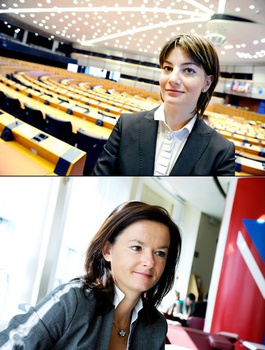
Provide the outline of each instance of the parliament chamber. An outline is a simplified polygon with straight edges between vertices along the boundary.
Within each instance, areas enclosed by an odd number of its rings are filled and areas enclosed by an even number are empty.
[[[133,113],[154,108],[161,103],[160,94],[124,85],[107,79],[99,78],[82,73],[71,72],[67,69],[19,60],[14,58],[0,57],[0,130],[1,134],[0,149],[0,156],[1,160],[0,173],[7,175],[35,174],[74,175],[89,175],[119,116],[124,113]],[[205,122],[235,144],[236,152],[236,176],[242,176],[256,175],[260,176],[265,175],[265,115],[239,108],[214,102],[209,104],[204,114]],[[87,142],[78,141],[81,136],[87,137]],[[60,168],[57,163],[65,163]]]

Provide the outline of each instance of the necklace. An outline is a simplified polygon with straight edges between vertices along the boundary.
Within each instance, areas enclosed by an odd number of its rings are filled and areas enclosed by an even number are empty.
[[[127,325],[125,329],[121,329],[119,330],[114,321],[113,319],[113,323],[117,331],[119,336],[121,337],[125,337],[126,333],[127,333],[127,329],[129,324]]]

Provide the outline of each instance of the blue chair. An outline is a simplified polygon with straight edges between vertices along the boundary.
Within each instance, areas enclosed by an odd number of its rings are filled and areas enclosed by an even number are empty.
[[[5,110],[6,106],[6,96],[4,92],[2,91],[0,91],[0,109]]]
[[[57,119],[53,117],[48,114],[46,114],[45,132],[71,145],[74,145],[75,141],[75,139],[74,135],[72,131],[72,125],[70,121],[68,121]]]
[[[43,131],[45,131],[45,121],[42,112],[39,110],[29,106],[29,105],[25,103],[24,106],[25,107],[24,114],[25,114],[24,121],[29,124]]]
[[[12,97],[7,94],[6,97],[6,102],[5,111],[10,114],[19,119],[24,120],[24,111],[19,100],[20,99],[14,98]]]
[[[86,152],[87,154],[83,175],[90,175],[97,161],[103,150],[103,148],[107,141],[106,139],[100,138],[95,137],[88,134],[84,131],[80,129],[81,130],[77,130],[76,141],[76,142],[75,146],[80,149]]]

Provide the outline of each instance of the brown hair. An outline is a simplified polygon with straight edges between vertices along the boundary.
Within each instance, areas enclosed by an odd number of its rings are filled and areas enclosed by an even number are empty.
[[[214,47],[211,42],[204,38],[197,35],[187,34],[180,34],[167,42],[162,49],[159,56],[159,62],[161,69],[168,55],[175,47],[179,47],[197,64],[204,69],[205,73],[213,76],[213,80],[210,87],[206,92],[202,92],[197,102],[197,105],[194,111],[193,110],[194,116],[197,112],[198,117],[202,118],[204,112],[213,94],[215,88],[218,82],[220,72],[219,59],[216,51]]]
[[[174,223],[165,209],[159,206],[151,205],[138,201],[130,201],[119,206],[109,215],[92,240],[87,250],[85,264],[86,274],[83,278],[83,287],[93,289],[97,302],[97,309],[100,314],[106,313],[112,306],[114,298],[114,284],[110,270],[110,264],[104,258],[102,254],[102,249],[107,241],[113,244],[119,234],[130,225],[135,222],[142,220],[149,220],[161,223],[168,227],[170,235],[170,245],[166,264],[162,275],[159,281],[149,290],[143,293],[143,298],[144,306],[151,311],[153,307],[158,305],[166,294],[170,291],[174,282],[176,266],[179,260],[181,248],[181,236],[178,226]],[[150,312],[146,312],[147,317],[152,317]]]

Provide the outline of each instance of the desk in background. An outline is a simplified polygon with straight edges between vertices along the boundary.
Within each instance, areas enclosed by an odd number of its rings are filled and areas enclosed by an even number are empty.
[[[86,153],[64,142],[53,137],[26,123],[24,123],[5,112],[0,109],[0,174],[3,175],[66,175],[83,175],[83,173],[86,157]]]
[[[58,119],[72,122],[73,132],[75,133],[80,128],[93,136],[101,138],[108,138],[115,124],[115,121],[103,116],[99,114],[87,113],[85,108],[79,108],[78,106],[74,106],[68,103],[67,105],[58,99],[41,93],[28,88],[24,89],[23,86],[21,91],[16,90],[16,84],[13,84],[13,87],[0,83],[0,89],[6,94],[10,95],[11,97],[19,99],[23,109],[25,103],[32,107],[41,111],[44,117],[48,114]],[[103,126],[97,126],[96,121],[101,118],[103,122]],[[72,111],[71,114],[67,113],[68,109]],[[17,89],[21,89],[20,85]]]

